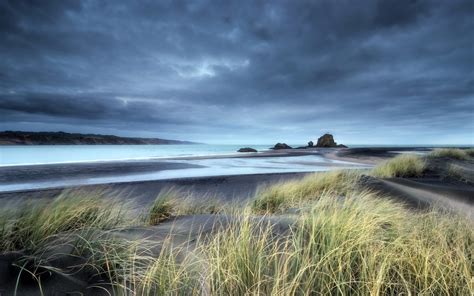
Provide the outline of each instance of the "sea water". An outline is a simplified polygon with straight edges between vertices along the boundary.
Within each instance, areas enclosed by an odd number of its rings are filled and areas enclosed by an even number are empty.
[[[260,151],[270,150],[268,149],[274,145],[261,145],[241,144],[237,145],[221,144],[183,144],[179,145],[10,145],[0,146],[0,166],[32,165],[43,164],[51,164],[89,162],[132,160],[139,160],[182,157],[225,155],[230,155],[237,154],[238,149],[244,147],[251,147]],[[351,145],[350,148],[365,147],[387,147],[383,145]],[[303,144],[299,145],[290,145],[294,147],[303,146]],[[436,147],[434,146],[425,146],[428,147]],[[395,149],[395,145],[391,145]]]
[[[91,172],[91,175],[86,178],[78,176],[60,177],[52,176],[48,179],[37,180],[29,179],[28,173],[21,169],[17,181],[0,182],[0,192],[11,191],[110,183],[127,182],[210,176],[273,173],[308,172],[323,171],[340,168],[362,168],[363,166],[346,162],[328,159],[316,152],[308,155],[285,157],[280,156],[240,158],[230,157],[236,155],[239,148],[249,146],[261,151],[268,150],[271,145],[219,145],[191,144],[189,145],[53,145],[31,146],[0,146],[0,165],[4,171],[9,170],[13,171],[21,165],[34,165],[63,164],[87,162],[104,162],[111,161],[132,162],[139,160],[157,160],[161,162],[182,163],[192,165],[188,168],[178,169],[162,169],[157,164],[157,170],[129,173],[118,171],[111,175]],[[216,158],[207,156],[221,156]],[[204,156],[200,158],[195,156]]]
[[[30,145],[0,146],[0,166],[24,165],[47,164],[69,163],[123,160],[139,160],[196,156],[204,156],[236,154],[238,149],[249,146],[258,150],[268,150],[271,145],[219,145],[197,144],[187,144],[185,145]]]

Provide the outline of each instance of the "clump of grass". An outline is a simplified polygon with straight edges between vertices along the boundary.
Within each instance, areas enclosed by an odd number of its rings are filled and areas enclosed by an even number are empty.
[[[465,160],[469,158],[469,157],[472,153],[469,151],[460,149],[450,148],[446,148],[444,149],[436,149],[432,151],[429,155],[430,157],[441,158],[448,158],[460,160]]]
[[[273,213],[282,212],[288,208],[298,206],[305,202],[316,199],[325,192],[330,191],[336,194],[343,195],[350,191],[354,190],[357,186],[358,181],[361,175],[358,171],[333,171],[329,172],[312,174],[305,177],[301,180],[279,183],[259,191],[251,205],[254,212],[259,213]]]
[[[372,171],[372,175],[383,178],[398,177],[420,177],[424,172],[426,168],[426,161],[419,156],[410,154],[403,154],[388,160],[376,166]]]
[[[142,275],[139,276],[138,281],[135,278],[135,284],[134,292],[139,295],[206,295],[203,281],[201,276],[205,267],[204,262],[191,251],[188,244],[174,246],[170,243],[166,242],[157,256],[153,256],[149,257],[148,263]]]
[[[474,181],[472,175],[472,174],[467,173],[461,166],[454,164],[449,164],[448,168],[447,169],[446,176],[452,179],[457,180],[462,182],[471,183]]]
[[[151,206],[148,216],[148,223],[151,225],[156,225],[174,216],[204,214],[216,214],[222,211],[226,207],[226,203],[214,196],[208,195],[197,197],[190,193],[181,191],[173,188],[162,190]]]
[[[13,209],[9,209],[9,214],[2,213],[0,221],[0,228],[1,240],[0,245],[1,251],[22,250],[29,250],[33,251],[43,243],[51,239],[51,237],[62,233],[86,229],[108,229],[131,222],[132,220],[128,214],[128,204],[124,202],[109,198],[105,192],[90,192],[86,193],[65,191],[52,200],[42,200],[26,201]]]
[[[198,252],[206,263],[207,270],[204,278],[210,294],[215,295],[272,295],[272,281],[279,281],[278,271],[274,268],[285,262],[278,262],[279,254],[290,251],[288,247],[289,237],[284,235],[277,239],[272,231],[271,225],[263,219],[257,220],[252,218],[249,211],[245,210],[228,228],[214,236],[208,243],[202,243],[198,245]]]
[[[148,221],[149,225],[156,225],[170,218],[173,214],[174,209],[176,206],[175,200],[176,196],[176,192],[172,191],[159,192],[160,193],[155,200],[152,205],[149,212]]]
[[[365,191],[351,194],[347,198],[339,199],[330,193],[324,194],[314,201],[312,208],[297,219],[291,231],[275,237],[273,230],[264,223],[257,223],[248,216],[239,223],[218,234],[207,244],[202,244],[199,249],[206,263],[208,273],[206,278],[211,294],[222,295],[230,294],[245,295],[310,295],[314,294],[333,295],[419,295],[470,295],[474,290],[472,279],[474,273],[472,264],[474,241],[474,231],[471,222],[465,218],[441,214],[434,210],[428,213],[414,213],[387,199],[381,199],[375,193]]]
[[[466,149],[465,151],[469,157],[474,157],[474,148],[468,148],[470,149]]]
[[[83,269],[88,268],[99,281],[91,287],[107,290],[110,295],[198,295],[202,289],[201,273],[203,268],[202,261],[192,252],[193,248],[189,242],[176,244],[170,236],[159,242],[145,239],[132,240],[112,238],[108,236],[103,236],[91,240],[85,239],[77,244],[77,255],[87,258],[87,263],[78,268]]]
[[[378,196],[375,192],[336,187],[333,193],[329,187],[321,186],[322,191],[297,189],[302,200],[312,200],[308,210],[293,218],[291,223],[284,223],[276,217],[263,216],[258,218],[252,216],[252,207],[244,209],[232,219],[230,223],[219,227],[207,236],[190,236],[188,241],[174,242],[171,236],[162,241],[132,240],[112,236],[107,232],[102,236],[83,238],[81,242],[74,244],[78,252],[73,255],[85,258],[84,266],[73,266],[80,269],[89,268],[100,282],[96,285],[116,295],[192,295],[196,294],[215,295],[311,295],[472,295],[474,291],[473,271],[474,228],[471,221],[466,218],[433,209],[427,212],[414,212],[387,198]],[[82,219],[81,226],[67,227],[67,229],[82,229],[84,223],[97,219]],[[93,225],[106,227],[116,225],[102,222]],[[53,272],[62,272],[54,267],[50,267]],[[297,187],[303,184],[292,184]]]

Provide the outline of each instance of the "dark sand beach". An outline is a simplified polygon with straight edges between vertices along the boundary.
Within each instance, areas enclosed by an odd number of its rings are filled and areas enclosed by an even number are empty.
[[[119,176],[171,170],[178,171],[193,168],[201,168],[202,166],[182,161],[214,159],[242,159],[284,157],[289,159],[288,164],[299,163],[298,156],[317,155],[327,159],[348,162],[343,165],[336,163],[311,163],[310,165],[327,167],[333,169],[350,167],[364,169],[405,152],[427,153],[431,148],[385,147],[387,148],[362,148],[340,149],[320,148],[281,150],[221,156],[199,157],[181,157],[177,163],[176,158],[142,161],[124,161],[24,166],[0,167],[0,183],[7,184],[14,181],[32,182],[67,179],[73,177],[79,180],[101,176]],[[278,182],[300,179],[312,172],[282,172],[233,175],[207,176],[126,182],[122,182],[50,188],[0,192],[0,197],[3,201],[36,198],[48,198],[56,196],[64,190],[79,190],[88,192],[108,190],[128,199],[132,199],[142,206],[150,204],[162,190],[173,188],[192,193],[197,196],[214,196],[224,200],[242,201],[253,196],[258,189]],[[471,212],[474,202],[474,186],[465,182],[458,182],[444,178],[442,171],[446,169],[447,160],[438,160],[436,164],[437,171],[429,174],[422,178],[408,179],[388,179],[384,180],[372,179],[369,183],[372,187],[413,206],[423,208],[435,204],[453,207],[462,212]],[[456,164],[464,168],[466,173],[472,178],[472,162],[459,162]]]
[[[178,189],[184,191],[189,191],[196,195],[215,196],[227,200],[243,200],[253,196],[255,192],[259,187],[269,185],[283,181],[301,178],[310,173],[276,173],[274,174],[258,174],[246,175],[188,178],[150,181],[143,181],[81,186],[76,186],[65,188],[61,188],[4,192],[0,193],[0,199],[12,201],[20,199],[51,198],[56,196],[64,190],[79,190],[87,192],[101,191],[104,190],[117,193],[117,195],[127,199],[132,198],[139,205],[149,205],[157,196],[162,190],[171,189]]]
[[[147,160],[107,161],[76,163],[8,166],[0,167],[0,190],[3,184],[7,189],[0,193],[0,197],[13,195],[21,196],[25,194],[37,196],[35,192],[39,190],[43,195],[48,189],[55,188],[54,192],[66,188],[92,187],[87,183],[94,183],[101,188],[108,187],[119,190],[132,191],[137,194],[154,195],[164,187],[177,186],[195,190],[200,193],[205,192],[218,193],[227,197],[237,196],[242,197],[253,193],[258,185],[304,175],[309,172],[341,168],[369,168],[372,164],[363,160],[332,157],[335,149],[315,149],[270,150],[256,153],[225,155],[151,159]],[[221,165],[229,165],[231,175],[221,174],[215,175],[214,161],[219,161]],[[245,160],[244,167],[248,166],[256,168],[251,174],[238,171],[240,163],[235,164],[231,161]],[[8,185],[23,184],[24,189],[17,189],[9,190]],[[201,169],[196,176],[188,174],[189,169]],[[170,177],[161,177],[160,173],[174,174]],[[279,164],[278,168],[267,167],[275,163]],[[314,160],[305,158],[305,156],[319,157]],[[271,169],[271,173],[261,173],[266,171]],[[269,161],[262,163],[258,160]],[[237,170],[233,170],[234,165]]]
[[[257,190],[280,182],[300,180],[312,172],[292,172],[288,173],[273,173],[209,176],[87,185],[13,191],[0,193],[0,201],[3,205],[16,203],[23,200],[52,199],[64,192],[80,192],[84,197],[96,192],[107,192],[108,196],[118,197],[124,201],[132,201],[140,213],[149,210],[157,196],[165,190],[174,189],[184,192],[188,192],[197,198],[215,197],[223,202],[231,202],[235,205],[243,204],[255,195]],[[474,197],[473,174],[474,160],[457,160],[440,158],[428,160],[428,169],[422,177],[412,178],[376,178],[365,174],[361,181],[364,186],[383,197],[404,205],[411,211],[417,212],[436,206],[450,212],[461,214],[474,222]],[[109,239],[131,241],[147,240],[142,247],[144,252],[156,257],[162,252],[166,242],[170,241],[174,248],[186,243],[189,248],[186,254],[192,254],[194,242],[205,236],[210,236],[241,221],[233,215],[188,214],[171,217],[155,226],[131,226],[96,234]],[[91,178],[99,176],[112,176],[171,170],[177,171],[200,168],[200,166],[169,158],[165,160],[135,161],[4,167],[0,168],[0,181],[4,183],[21,180],[26,182],[45,181],[57,178]],[[247,154],[221,157],[216,155],[210,159],[229,158],[238,158],[287,157],[289,165],[301,162],[297,156],[317,154],[325,159],[341,161],[345,163],[310,163],[305,165],[319,165],[328,168],[357,168],[365,170],[405,152],[423,153],[430,150],[423,148],[358,148],[354,149],[320,149],[272,151],[256,154]],[[96,273],[87,269],[71,269],[71,266],[87,264],[87,257],[72,257],[74,250],[66,245],[58,243],[39,256],[47,266],[53,266],[58,270],[74,270],[71,275],[64,276],[59,273],[51,273],[42,279],[43,288],[50,293],[65,293],[69,291],[79,291],[87,295],[108,295],[109,291],[107,286],[100,286],[101,280],[94,277]],[[17,262],[24,255],[21,251],[8,253],[0,257],[0,293],[14,291],[18,272]],[[283,215],[277,216],[252,217],[254,224],[269,223],[273,235],[283,235],[289,232],[294,222],[294,218]],[[22,285],[19,291],[23,295],[36,295],[38,289],[37,282],[24,275],[21,278]],[[447,173],[452,164],[462,169],[465,179],[461,180],[449,177]],[[40,270],[36,272],[44,273],[48,269]],[[197,158],[185,158],[191,161]]]

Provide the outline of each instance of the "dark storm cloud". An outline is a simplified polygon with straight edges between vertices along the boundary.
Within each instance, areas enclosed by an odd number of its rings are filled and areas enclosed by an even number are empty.
[[[314,1],[34,1],[5,1],[0,4],[0,114],[4,128],[36,128],[105,131],[131,135],[163,136],[215,141],[300,141],[330,130],[342,141],[359,142],[439,141],[435,135],[450,134],[446,141],[472,142],[474,74],[473,23],[473,1],[337,1]]]

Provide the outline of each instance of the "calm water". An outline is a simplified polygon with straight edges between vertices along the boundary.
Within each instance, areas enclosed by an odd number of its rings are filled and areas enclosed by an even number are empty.
[[[97,175],[86,178],[78,178],[74,177],[64,178],[53,177],[48,180],[36,181],[30,181],[21,179],[17,182],[9,183],[0,183],[0,192],[61,187],[98,184],[104,184],[124,182],[131,182],[196,177],[228,175],[274,173],[307,172],[314,172],[345,168],[348,169],[367,168],[369,166],[359,165],[342,161],[327,159],[316,154],[303,156],[289,157],[239,158],[200,159],[190,160],[166,160],[163,162],[180,162],[198,165],[201,167],[195,168],[174,169],[164,170],[158,170],[154,172],[149,172],[126,174],[119,172],[115,175]]]
[[[132,160],[175,157],[219,155],[235,154],[238,149],[242,147],[252,147],[260,151],[268,150],[272,145],[221,145],[199,144],[194,144],[190,145],[62,145],[0,146],[0,166],[24,165],[39,164],[66,163],[120,160]],[[381,145],[359,146],[354,145],[350,147],[385,147]],[[302,146],[302,145],[292,145],[293,147]]]
[[[327,159],[317,153],[292,157],[281,157],[249,158],[187,159],[178,157],[220,155],[234,155],[239,148],[249,146],[261,151],[268,150],[271,145],[216,145],[195,144],[191,145],[63,145],[23,146],[0,146],[0,166],[5,169],[14,171],[16,166],[23,165],[92,162],[119,160],[125,161],[172,158],[174,160],[162,160],[165,162],[190,164],[195,167],[179,169],[161,169],[158,164],[156,171],[148,171],[129,173],[118,171],[113,174],[93,174],[87,177],[73,176],[67,177],[52,175],[45,179],[39,180],[31,179],[28,172],[19,173],[17,180],[0,183],[0,192],[18,190],[34,189],[81,185],[168,179],[207,176],[271,173],[304,172],[311,172],[345,168],[364,168],[368,166],[341,161]]]
[[[195,167],[179,169],[161,169],[158,164],[156,171],[149,171],[130,173],[126,173],[119,170],[112,175],[99,173],[93,173],[87,177],[82,177],[73,175],[66,177],[62,176],[50,175],[45,170],[46,179],[32,179],[28,172],[18,173],[17,180],[13,181],[0,182],[0,192],[21,190],[110,183],[125,182],[208,176],[271,173],[323,171],[340,168],[360,168],[365,167],[346,162],[327,159],[317,154],[292,157],[276,157],[254,158],[182,159],[178,157],[195,156],[224,155],[234,155],[239,148],[249,146],[261,151],[267,150],[272,145],[216,145],[195,144],[191,145],[88,145],[0,146],[0,166],[13,171],[20,165],[29,165],[109,161],[116,160],[126,161],[169,158],[173,156],[174,160],[162,160],[165,162],[190,164]]]
[[[159,158],[193,156],[218,155],[235,154],[238,149],[247,145],[217,145],[194,144],[192,145],[57,145],[25,146],[0,146],[0,166],[39,164],[66,163],[99,161],[122,160],[133,160]],[[265,150],[272,145],[248,145],[258,150]]]

